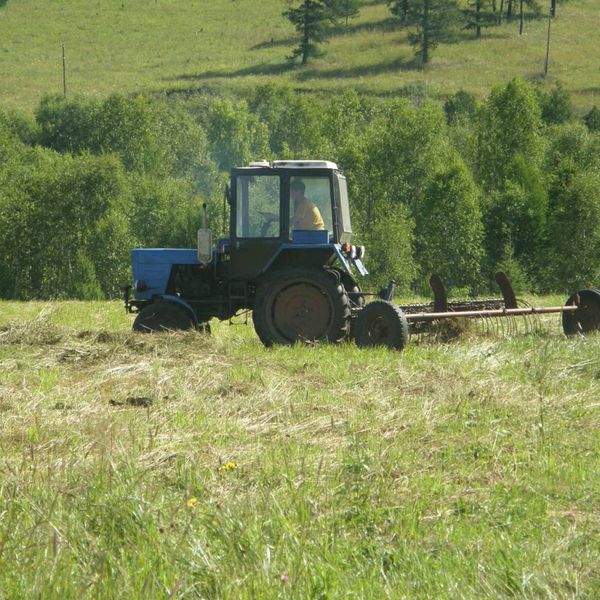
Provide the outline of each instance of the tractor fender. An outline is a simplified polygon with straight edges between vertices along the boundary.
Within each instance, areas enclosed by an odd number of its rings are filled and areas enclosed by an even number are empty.
[[[178,296],[170,295],[160,295],[154,296],[160,301],[167,302],[171,302],[177,304],[183,308],[189,315],[192,319],[195,327],[197,330],[199,327],[199,323],[196,315],[193,309],[188,303]]]
[[[314,253],[325,250],[331,254],[328,255],[334,254],[341,264],[344,271],[351,276],[353,275],[348,259],[342,254],[341,247],[337,244],[309,244],[287,243],[281,245],[277,251],[262,269],[262,273],[266,273],[286,254],[297,253],[302,251]]]

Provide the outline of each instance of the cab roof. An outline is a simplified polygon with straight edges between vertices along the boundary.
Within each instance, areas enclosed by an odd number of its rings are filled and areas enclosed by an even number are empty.
[[[271,164],[266,160],[250,162],[248,166],[256,168],[257,167],[269,168],[308,169],[325,169],[338,170],[337,164],[333,162],[325,160],[276,160]]]

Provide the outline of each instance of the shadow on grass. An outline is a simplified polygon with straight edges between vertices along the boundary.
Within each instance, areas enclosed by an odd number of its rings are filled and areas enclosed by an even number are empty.
[[[301,81],[312,79],[346,78],[370,76],[401,71],[416,71],[421,70],[423,66],[420,60],[416,57],[398,58],[381,62],[374,65],[364,65],[352,67],[344,67],[326,70],[310,69],[304,69],[297,74],[297,79]]]
[[[513,37],[509,32],[496,30],[495,28],[482,29],[481,37],[477,38],[473,29],[464,28],[460,32],[455,34],[452,38],[446,42],[451,44],[458,43],[463,43],[484,42],[490,40],[498,40],[509,39]]]
[[[349,23],[348,26],[341,24],[330,28],[328,32],[328,37],[334,37],[347,35],[362,32],[380,31],[384,33],[399,30],[402,26],[398,19],[391,17],[378,21],[374,21],[358,23]],[[271,40],[259,43],[251,47],[250,50],[259,50],[280,47],[292,47],[298,43],[297,37],[287,37],[278,39],[271,38]]]
[[[192,74],[188,73],[163,78],[164,81],[199,81],[216,78],[236,78],[254,75],[278,75],[289,71],[293,69],[294,65],[288,62],[281,62],[283,63],[269,64],[264,63],[233,70],[222,69],[218,70],[210,70],[199,73]]]
[[[597,86],[593,87],[584,87],[575,89],[572,91],[576,93],[591,94],[600,94],[600,86]]]
[[[326,79],[359,77],[377,75],[402,71],[420,70],[422,65],[419,59],[415,57],[401,58],[389,60],[373,65],[365,65],[324,70],[303,66],[287,61],[274,64],[259,64],[233,70],[222,69],[218,70],[210,70],[195,74],[183,74],[165,78],[164,81],[200,81],[218,78],[232,79],[255,75],[279,75],[292,72],[297,80],[302,81],[313,79]]]
[[[404,27],[400,20],[394,17],[389,17],[378,21],[374,21],[357,23],[341,24],[335,26],[330,29],[330,36],[337,36],[357,33],[362,32],[380,31],[384,33],[387,32],[391,32],[403,29]]]

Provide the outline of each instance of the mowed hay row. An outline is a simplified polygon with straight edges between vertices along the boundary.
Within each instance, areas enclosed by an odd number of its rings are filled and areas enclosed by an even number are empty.
[[[117,315],[120,305],[108,305],[104,323],[77,328],[75,315],[87,305],[48,304],[44,310],[15,317],[13,303],[2,303],[10,317],[0,323],[0,595],[8,597],[159,597],[342,597],[496,597],[501,596],[593,597],[600,584],[597,573],[599,521],[599,337],[565,339],[556,327],[534,335],[495,338],[469,333],[449,343],[418,342],[399,354],[380,349],[363,351],[350,344],[263,349],[250,326],[214,325],[211,338],[191,332],[148,336],[130,333],[128,319]]]

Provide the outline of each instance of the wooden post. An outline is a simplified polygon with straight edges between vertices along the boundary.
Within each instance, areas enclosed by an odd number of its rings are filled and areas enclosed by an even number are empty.
[[[551,0],[550,5],[548,19],[547,39],[547,43],[546,54],[544,62],[544,77],[547,77],[549,65],[549,57],[551,34],[551,24],[553,13],[553,4],[552,0]]]
[[[62,63],[63,85],[63,92],[65,99],[67,96],[66,75],[66,66],[65,51],[65,47],[63,43],[62,48]]]
[[[519,34],[522,35],[524,30],[524,0],[520,0],[520,21]]]

